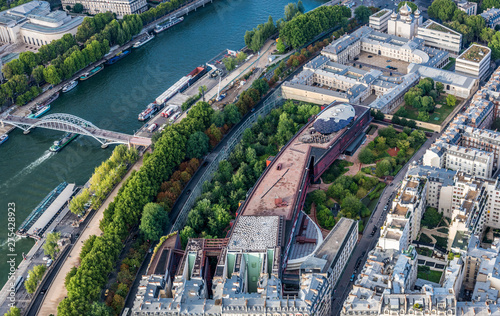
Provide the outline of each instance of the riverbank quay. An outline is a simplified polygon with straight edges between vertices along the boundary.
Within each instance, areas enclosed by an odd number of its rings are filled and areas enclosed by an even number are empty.
[[[24,312],[31,300],[31,296],[28,294],[23,286],[16,292],[11,290],[11,282],[14,282],[18,277],[22,276],[25,281],[29,271],[33,269],[35,265],[46,264],[46,260],[43,260],[44,254],[43,245],[45,244],[46,234],[39,239],[35,244],[24,256],[20,255],[14,256],[15,260],[21,260],[13,276],[6,283],[0,291],[0,315],[2,315],[10,309],[10,304],[14,302],[16,306]],[[77,216],[69,211],[67,200],[60,213],[54,217],[51,224],[46,228],[46,232],[50,232],[52,231],[61,233],[61,238],[73,238],[82,229],[82,225],[74,226],[73,223],[78,221]]]
[[[103,217],[104,210],[108,208],[109,204],[113,201],[121,187],[132,174],[135,171],[139,170],[143,163],[143,156],[141,155],[140,159],[132,166],[122,180],[113,190],[108,196],[99,209],[98,209],[85,230],[80,234],[69,254],[64,261],[61,267],[55,276],[43,299],[40,303],[40,308],[37,315],[44,315],[57,314],[57,306],[67,295],[67,291],[64,285],[65,277],[72,267],[78,266],[79,262],[79,257],[83,243],[86,240],[92,235],[99,236],[102,232],[99,227],[99,223]],[[33,308],[37,308],[35,305]]]

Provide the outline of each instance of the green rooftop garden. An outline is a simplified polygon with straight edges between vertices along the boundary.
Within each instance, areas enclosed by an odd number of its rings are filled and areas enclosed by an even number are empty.
[[[482,60],[488,53],[489,49],[485,47],[477,45],[472,45],[469,49],[464,52],[459,58],[460,59],[468,60],[469,61],[478,62]]]
[[[433,22],[426,28],[433,30],[439,31],[441,32],[445,32],[450,34],[454,34],[457,35],[457,33],[453,31],[452,31],[445,27],[437,23]]]

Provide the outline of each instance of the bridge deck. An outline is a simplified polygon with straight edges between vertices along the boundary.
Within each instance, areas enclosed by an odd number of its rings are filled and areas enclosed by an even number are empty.
[[[97,128],[91,123],[74,116],[66,114],[53,114],[40,119],[36,118],[30,118],[12,115],[8,115],[4,117],[0,117],[0,122],[13,125],[26,130],[36,127],[81,134],[104,140],[110,143],[121,143],[142,146],[147,146],[151,145],[151,139],[149,138],[126,134]]]

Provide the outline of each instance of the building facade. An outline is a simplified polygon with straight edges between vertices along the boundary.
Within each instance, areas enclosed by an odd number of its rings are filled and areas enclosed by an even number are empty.
[[[406,38],[413,39],[417,34],[418,27],[422,24],[423,20],[419,10],[413,13],[409,5],[405,3],[399,10],[399,15],[393,12],[388,22],[388,34]]]
[[[447,51],[453,55],[453,56],[457,56],[460,52],[462,40],[462,34],[459,33],[449,28],[434,21],[429,19],[418,27],[418,33],[417,37],[422,39],[425,41],[425,45],[431,47],[438,49]]]
[[[486,74],[490,67],[491,57],[491,49],[487,47],[475,44],[473,44],[456,59],[455,71],[467,74],[482,79]]]
[[[70,34],[75,35],[78,27],[83,21],[83,17],[72,17],[63,11],[50,11],[50,3],[43,1],[31,1],[31,2],[0,12],[0,42],[18,44],[23,43],[39,47],[61,38],[66,34]]]
[[[388,28],[388,22],[391,16],[392,11],[391,11],[387,9],[382,9],[369,17],[369,27],[379,32],[386,32]]]
[[[500,8],[490,8],[479,15],[484,18],[486,22],[486,25],[491,28],[495,28],[497,26],[496,25],[500,24]]]
[[[147,10],[147,0],[62,0],[61,2],[64,9],[68,6],[72,8],[77,3],[83,4],[84,12],[94,15],[98,13],[111,12],[116,14],[120,18],[126,15],[141,13]]]

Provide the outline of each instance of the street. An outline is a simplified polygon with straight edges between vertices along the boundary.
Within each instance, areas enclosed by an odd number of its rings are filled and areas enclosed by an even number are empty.
[[[352,283],[350,279],[354,271],[356,261],[364,254],[362,258],[360,268],[364,265],[368,253],[376,244],[380,234],[380,227],[383,223],[388,211],[384,211],[384,207],[389,203],[391,195],[396,191],[396,188],[403,179],[408,169],[409,164],[420,159],[428,148],[432,145],[441,134],[435,133],[426,141],[409,161],[399,172],[394,179],[391,185],[387,186],[380,197],[378,204],[373,213],[368,224],[365,228],[364,233],[358,243],[350,258],[342,275],[338,282],[335,290],[335,294],[332,298],[332,310],[331,315],[339,315],[344,301],[352,287]],[[376,233],[371,237],[371,232],[376,227]]]

